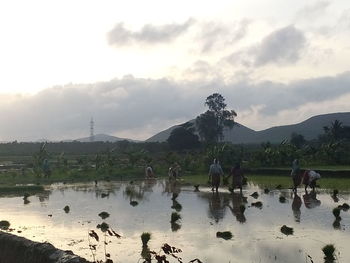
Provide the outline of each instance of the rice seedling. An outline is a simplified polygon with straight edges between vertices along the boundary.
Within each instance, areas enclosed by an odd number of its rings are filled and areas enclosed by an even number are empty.
[[[258,201],[256,202],[251,204],[251,205],[260,209],[261,209],[263,205],[262,202]]]
[[[218,238],[222,238],[226,240],[228,240],[232,239],[233,236],[231,232],[230,231],[226,231],[222,232],[218,231],[216,234],[217,239]]]
[[[271,191],[267,188],[265,188],[264,191],[265,194],[267,194]]]
[[[338,207],[337,207],[333,209],[332,212],[334,216],[338,219],[340,219],[340,213],[341,209]]]
[[[324,259],[327,261],[331,261],[331,263],[334,259],[335,260],[334,254],[335,250],[335,248],[333,244],[329,244],[325,246],[322,249],[323,252],[325,256]]]
[[[195,192],[199,192],[199,186],[201,185],[198,184],[196,185],[194,185],[195,191],[194,189]]]
[[[294,231],[293,228],[289,227],[285,225],[283,225],[280,230],[281,230],[282,233],[286,235],[293,235]]]
[[[280,204],[281,203],[285,203],[286,202],[286,198],[284,196],[280,196],[279,199]]]
[[[257,192],[254,192],[254,193],[249,196],[251,196],[256,199],[260,196],[259,195]]]
[[[103,222],[103,223],[97,225],[97,228],[101,229],[102,232],[107,232],[109,228],[109,225],[107,223]]]
[[[143,232],[145,233],[142,233],[141,238],[142,243],[144,247],[147,246],[148,243],[151,238],[151,233],[147,232]]]
[[[69,213],[70,211],[70,207],[67,205],[66,205],[63,210],[66,212],[64,213]]]
[[[181,219],[181,215],[176,212],[172,212],[171,217],[171,223],[175,223],[176,221]]]
[[[173,202],[173,206],[172,204],[171,208],[177,210],[175,211],[180,212],[182,209],[182,205],[178,202],[175,200]]]
[[[172,196],[172,200],[176,200],[177,196],[178,198],[178,193],[176,193],[174,192]]]
[[[134,207],[138,205],[138,202],[136,201],[130,201],[130,205]]]
[[[348,211],[350,207],[349,206],[347,203],[343,203],[343,204],[338,206],[338,208],[339,208],[344,211]]]
[[[98,214],[98,216],[100,216],[103,220],[109,217],[111,215],[107,212],[104,211]]]
[[[340,223],[341,219],[338,218],[334,220],[336,221],[333,222],[333,228],[336,229],[340,229],[341,228],[341,224]]]

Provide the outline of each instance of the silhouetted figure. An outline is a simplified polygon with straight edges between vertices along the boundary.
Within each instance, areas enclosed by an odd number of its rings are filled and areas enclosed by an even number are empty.
[[[211,181],[212,189],[213,192],[215,187],[216,191],[217,193],[220,183],[221,176],[223,176],[223,171],[217,159],[214,159],[214,161],[212,165],[210,165],[209,172],[209,181]]]
[[[180,175],[181,168],[179,164],[176,162],[169,168],[168,177],[169,175],[169,180],[176,180]]]
[[[228,177],[232,176],[232,190],[234,191],[235,188],[239,188],[240,189],[240,193],[242,193],[243,177],[243,172],[241,168],[239,163],[232,167],[232,168]]]
[[[302,204],[302,200],[301,199],[297,194],[295,191],[292,204],[292,208],[294,216],[294,218],[296,222],[300,222],[301,211],[300,210]]]
[[[145,170],[146,178],[154,178],[155,176],[153,169],[151,165],[147,166]]]

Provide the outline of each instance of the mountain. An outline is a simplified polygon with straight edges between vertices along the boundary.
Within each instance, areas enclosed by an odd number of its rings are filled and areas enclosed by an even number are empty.
[[[306,140],[316,139],[319,135],[323,133],[323,126],[329,126],[333,121],[338,120],[346,126],[350,126],[350,112],[345,112],[343,113],[334,113],[315,116],[297,124],[278,126],[259,131],[253,130],[238,123],[231,129],[225,129],[224,134],[224,140],[227,141],[238,144],[245,143],[260,143],[264,142],[279,143],[286,139],[290,139],[291,134],[294,132],[303,135]],[[176,125],[160,132],[146,140],[148,142],[161,142],[166,141],[173,129],[174,129],[180,126]]]

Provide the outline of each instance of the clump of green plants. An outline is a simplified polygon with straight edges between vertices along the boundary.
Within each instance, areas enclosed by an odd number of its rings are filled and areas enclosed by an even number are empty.
[[[293,235],[294,231],[293,228],[289,227],[285,225],[283,225],[280,230],[281,230],[282,233],[286,235]]]
[[[253,192],[255,193],[251,194],[252,197],[256,199],[260,196],[259,195],[257,192]]]
[[[63,210],[66,212],[64,213],[69,213],[70,211],[70,207],[67,205],[66,205]]]
[[[338,219],[340,219],[340,213],[341,209],[338,207],[337,207],[333,209],[332,212],[334,216]]]
[[[104,232],[108,231],[109,227],[110,226],[106,223],[104,222],[102,223],[97,225],[97,228],[101,229],[102,232]]]
[[[107,212],[104,211],[98,214],[98,216],[100,216],[103,220],[109,217],[111,215]]]
[[[143,232],[145,233],[142,233],[141,237],[142,243],[144,247],[147,246],[148,243],[151,238],[151,233],[147,232]]]
[[[176,193],[174,192],[172,196],[172,200],[176,200],[177,196],[178,198],[178,193]]]
[[[0,220],[0,229],[3,230],[8,230],[10,226],[10,222],[6,220],[2,220],[1,222]]]
[[[177,221],[181,219],[181,215],[180,214],[176,212],[172,212],[171,217],[171,223],[175,223]]]
[[[134,207],[138,205],[138,202],[133,200],[134,201],[130,201],[130,205]]]
[[[286,202],[286,198],[284,196],[280,196],[279,199],[280,204],[281,203],[285,203]]]
[[[264,191],[265,194],[267,194],[271,191],[267,188],[265,188]]]
[[[335,253],[335,248],[333,244],[329,244],[325,246],[322,249],[323,252],[325,256],[324,258],[326,261],[327,262],[331,262],[335,260],[334,251]]]
[[[337,189],[334,189],[333,192],[333,196],[337,196],[339,192]]]
[[[199,186],[201,185],[198,184],[196,185],[194,185],[195,191],[194,189],[195,192],[199,192]]]
[[[177,210],[175,211],[180,212],[182,209],[182,205],[178,202],[175,200],[174,199],[173,204],[171,208]]]
[[[218,238],[222,238],[226,240],[228,240],[232,239],[233,236],[231,232],[230,231],[226,231],[222,232],[218,231],[216,234],[217,239]]]
[[[257,201],[257,202],[251,204],[251,205],[260,209],[261,209],[263,205],[261,201]]]
[[[350,207],[349,206],[347,203],[343,203],[343,204],[338,206],[338,208],[339,208],[344,211],[348,211]]]

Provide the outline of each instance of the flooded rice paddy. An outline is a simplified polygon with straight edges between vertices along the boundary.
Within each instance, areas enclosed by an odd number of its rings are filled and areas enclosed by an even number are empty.
[[[140,236],[144,232],[152,233],[147,249],[157,252],[161,252],[161,246],[166,243],[182,250],[178,255],[185,263],[197,258],[204,262],[324,262],[322,248],[327,244],[335,244],[337,262],[350,262],[350,211],[340,211],[341,220],[336,221],[332,211],[336,206],[349,202],[350,192],[340,192],[337,199],[331,196],[332,190],[317,189],[316,194],[311,193],[305,194],[304,189],[299,189],[296,196],[288,189],[265,191],[252,183],[243,190],[243,197],[238,191],[233,194],[223,188],[218,194],[210,192],[210,188],[200,187],[198,192],[191,186],[181,186],[177,183],[170,183],[166,180],[149,180],[132,182],[106,182],[75,184],[57,184],[47,187],[47,192],[30,196],[24,200],[22,196],[11,196],[1,197],[0,220],[9,220],[13,233],[39,242],[50,242],[59,249],[69,250],[92,261],[94,252],[90,250],[89,245],[96,245],[95,259],[104,260],[104,234],[95,227],[105,221],[122,238],[106,235],[106,251],[114,262],[143,262],[141,254],[143,249]],[[233,237],[227,240],[216,236],[219,232],[230,231]],[[293,235],[285,235],[280,231],[283,225],[293,228]],[[99,243],[87,234],[93,229],[101,239]],[[173,212],[177,212],[181,218],[173,223],[170,222]],[[103,220],[99,215],[103,211],[108,212],[109,216]],[[171,262],[178,262],[176,258],[166,257]],[[250,196],[257,191],[258,196]],[[263,206],[255,204],[260,201]]]

